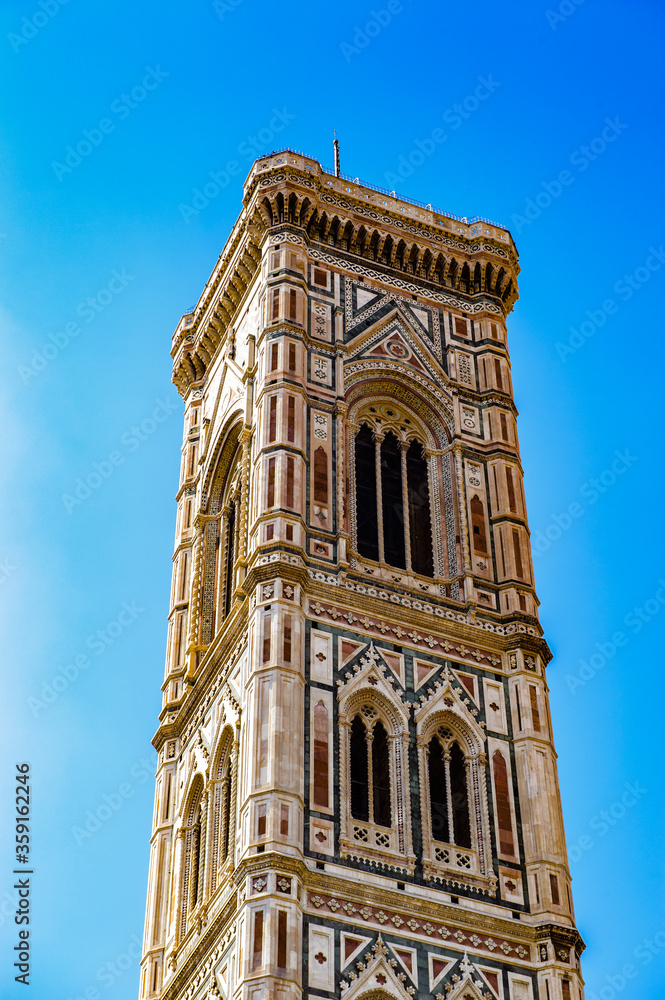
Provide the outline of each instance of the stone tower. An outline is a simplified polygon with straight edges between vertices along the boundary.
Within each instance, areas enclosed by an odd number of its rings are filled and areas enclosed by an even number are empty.
[[[354,1000],[582,1000],[581,939],[575,927],[546,683],[549,652],[538,621],[505,320],[517,297],[518,256],[509,231],[483,220],[469,222],[323,170],[317,161],[286,150],[255,161],[245,184],[242,211],[194,311],[182,317],[173,339],[174,378],[185,414],[163,707],[154,743],[159,755],[140,996],[165,1000],[297,1000],[303,997]]]

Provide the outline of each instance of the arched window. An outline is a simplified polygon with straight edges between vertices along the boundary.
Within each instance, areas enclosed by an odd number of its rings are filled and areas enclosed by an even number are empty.
[[[438,734],[431,739],[428,748],[428,768],[430,799],[431,833],[434,840],[466,848],[472,848],[469,803],[465,757],[457,741],[449,742],[449,735],[444,732],[443,741]]]
[[[363,821],[369,821],[369,794],[367,744],[367,734],[365,725],[360,716],[355,716],[351,726],[350,758],[351,764],[351,814],[353,818]]]
[[[430,577],[434,575],[428,469],[426,457],[422,445],[413,439],[408,446],[389,431],[383,437],[374,435],[368,424],[363,424],[355,439],[356,527],[358,553],[362,556],[401,569],[411,569],[416,573]],[[405,504],[409,507],[405,517]]]
[[[365,423],[357,434],[355,442],[356,500],[358,547],[359,554],[374,561],[379,559],[377,505],[376,470],[375,446],[370,428]]]
[[[389,432],[381,443],[381,477],[384,538],[384,557],[387,564],[400,568],[406,569],[402,475],[402,467],[400,450],[398,442],[394,435]]]
[[[390,751],[388,737],[384,727],[380,721],[376,721],[372,729],[368,730],[361,716],[357,715],[352,722],[350,751],[351,757],[351,817],[366,822],[371,821],[378,826],[391,827],[391,817]]]
[[[221,748],[211,793],[212,801],[212,826],[210,842],[210,894],[214,893],[219,881],[221,870],[229,858],[233,843],[233,826],[232,803],[234,794],[233,785],[233,733],[229,727],[222,736]]]
[[[417,573],[428,576],[433,576],[433,561],[428,478],[427,464],[421,444],[414,440],[409,446],[406,457],[409,506],[409,519],[412,569]]]
[[[186,931],[189,917],[203,897],[203,889],[205,865],[205,810],[202,780],[198,777],[196,786],[190,797],[190,804],[186,814],[184,829],[184,850],[180,929],[182,936]]]
[[[237,424],[231,431],[222,450],[211,486],[207,508],[205,512],[208,516],[203,528],[201,586],[200,605],[201,611],[199,640],[203,646],[211,642],[216,632],[232,609],[235,586],[234,573],[240,546],[239,534],[241,497],[241,446],[237,445],[241,426]]]
[[[233,572],[234,568],[236,552],[235,537],[235,515],[236,505],[234,499],[229,502],[228,514],[226,520],[226,533],[224,559],[225,566],[223,583],[224,589],[224,616],[226,617],[230,612],[234,586]]]

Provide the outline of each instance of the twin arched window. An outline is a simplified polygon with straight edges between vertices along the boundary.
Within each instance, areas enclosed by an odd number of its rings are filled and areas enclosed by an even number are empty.
[[[385,729],[380,721],[376,721],[372,729],[368,728],[361,715],[356,715],[351,724],[350,758],[351,762],[351,817],[360,821],[371,822],[378,826],[391,827],[391,816],[390,760],[388,736]]]
[[[428,752],[428,768],[430,799],[431,831],[433,840],[465,848],[472,848],[470,821],[469,800],[465,757],[457,741],[450,742],[451,734],[446,730],[441,730],[429,741]]]
[[[433,576],[433,562],[430,505],[427,461],[421,444],[415,440],[401,444],[391,431],[381,437],[373,433],[368,424],[363,424],[355,439],[355,466],[358,551],[360,556],[427,576]]]
[[[206,792],[200,775],[195,778],[182,830],[183,843],[182,874],[180,901],[180,938],[184,936],[191,924],[190,919],[206,895],[212,896],[218,886],[220,870],[232,853],[234,832],[233,811],[234,789],[234,772],[232,764],[232,732],[229,728],[223,740],[215,777]]]

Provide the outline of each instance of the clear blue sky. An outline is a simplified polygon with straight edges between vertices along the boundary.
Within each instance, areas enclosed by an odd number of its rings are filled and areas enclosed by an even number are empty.
[[[153,735],[159,711],[181,430],[177,393],[170,385],[170,339],[180,315],[196,301],[237,215],[254,136],[263,153],[287,144],[331,164],[333,126],[339,131],[343,171],[461,215],[482,215],[511,226],[521,255],[521,298],[508,326],[531,527],[542,535],[536,570],[545,632],[555,655],[549,679],[579,928],[588,943],[584,966],[590,998],[628,963],[635,967],[621,1000],[661,997],[664,970],[662,720],[650,712],[662,699],[663,550],[662,511],[662,334],[659,313],[665,272],[662,152],[664,10],[656,0],[563,2],[559,8],[531,2],[458,4],[402,0],[379,31],[362,28],[384,4],[233,1],[156,2],[27,0],[0,8],[1,138],[2,515],[0,519],[0,593],[3,611],[0,812],[9,823],[13,762],[28,759],[34,769],[34,1000],[73,1000],[94,984],[108,1000],[135,998],[138,969],[130,957],[142,932],[152,801]],[[28,995],[11,981],[11,830],[5,826],[0,855],[0,978],[3,998]],[[182,206],[232,160],[240,170],[196,215]],[[87,815],[110,801],[108,819],[86,840],[77,833]],[[101,482],[80,504],[63,500],[95,469]],[[49,705],[37,705],[62,667],[70,677]],[[417,169],[398,171],[418,149]]]

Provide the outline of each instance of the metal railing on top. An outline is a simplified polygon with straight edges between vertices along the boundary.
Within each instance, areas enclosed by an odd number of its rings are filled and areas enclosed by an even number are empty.
[[[451,212],[445,211],[429,203],[426,204],[416,199],[405,196],[347,174],[341,173],[338,178],[334,172],[320,164],[323,173],[331,177],[353,183],[376,192],[427,210],[434,213],[470,226],[479,223],[485,223],[505,230],[506,227],[488,218],[479,216],[463,217]],[[282,148],[260,158],[265,159],[285,153],[291,153],[313,160],[314,158],[303,152],[289,148]]]

